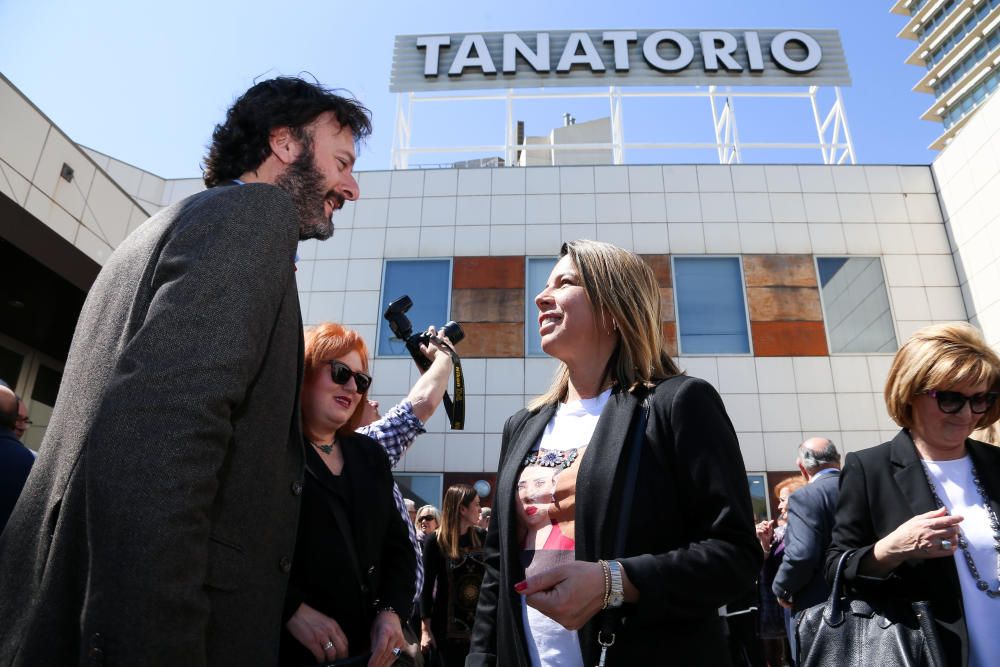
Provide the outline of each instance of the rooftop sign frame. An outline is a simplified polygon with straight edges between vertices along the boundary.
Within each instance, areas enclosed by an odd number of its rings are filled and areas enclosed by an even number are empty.
[[[730,86],[810,87],[850,85],[851,80],[839,32],[833,29],[768,29],[598,30],[576,30],[397,35],[395,42],[389,92],[418,92],[551,87]]]

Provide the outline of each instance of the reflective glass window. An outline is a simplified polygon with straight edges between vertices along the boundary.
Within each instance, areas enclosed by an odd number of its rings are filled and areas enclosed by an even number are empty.
[[[395,338],[388,324],[382,316],[389,304],[406,294],[414,303],[406,315],[410,321],[414,333],[419,333],[431,325],[439,328],[449,320],[451,284],[451,260],[385,260],[383,286],[379,319],[377,356],[409,356],[403,341]]]
[[[872,257],[822,257],[816,259],[830,353],[862,353],[895,352],[897,344],[887,290],[880,260]]]
[[[748,354],[750,349],[744,290],[739,257],[674,257],[674,288],[677,307],[678,335],[681,354]]]

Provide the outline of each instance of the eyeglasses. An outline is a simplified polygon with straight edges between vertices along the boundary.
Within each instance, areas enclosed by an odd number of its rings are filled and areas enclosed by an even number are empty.
[[[997,402],[998,392],[990,392],[982,393],[971,396],[966,396],[959,392],[930,390],[925,393],[936,399],[939,409],[946,414],[954,414],[960,412],[967,401],[973,414],[982,414],[986,412]]]
[[[435,521],[435,518],[431,515],[426,515],[417,518],[417,522],[420,523]]]
[[[339,385],[346,385],[350,378],[354,378],[358,393],[362,394],[366,392],[370,386],[372,381],[371,376],[361,372],[355,372],[347,365],[339,361],[331,360],[329,362],[331,366],[331,378],[333,382]]]

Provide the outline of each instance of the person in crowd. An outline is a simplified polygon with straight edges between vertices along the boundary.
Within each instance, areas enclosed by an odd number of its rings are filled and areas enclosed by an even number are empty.
[[[842,554],[855,549],[843,572],[847,583],[860,593],[875,600],[928,601],[948,665],[983,667],[1000,663],[1000,633],[995,622],[1000,609],[997,557],[1000,546],[1000,449],[968,438],[973,429],[990,425],[1000,419],[1000,360],[973,325],[959,322],[928,326],[917,331],[898,349],[888,374],[884,394],[888,413],[902,428],[891,441],[847,455],[840,482],[840,494],[831,546],[827,556],[827,577],[831,580]]]
[[[162,210],[128,236],[104,263],[79,317],[59,393],[35,466],[0,544],[0,665],[68,665],[87,660],[126,665],[274,664],[301,498],[294,493],[304,472],[297,396],[302,370],[302,328],[293,262],[300,239],[329,239],[337,210],[360,195],[353,173],[357,143],[371,132],[370,112],[357,102],[297,77],[280,77],[259,82],[237,99],[213,133],[203,172],[208,189]]]
[[[32,425],[32,421],[29,418],[29,413],[27,405],[21,397],[17,397],[17,417],[14,429],[14,433],[17,438],[23,442],[23,439],[28,427]]]
[[[438,529],[441,522],[440,513],[438,509],[432,505],[424,505],[418,509],[417,514],[418,537],[422,545],[430,535],[433,535]]]
[[[371,654],[368,666],[381,667],[392,664],[405,646],[401,620],[407,618],[414,596],[415,555],[407,534],[406,520],[394,505],[392,469],[384,449],[371,438],[356,433],[372,378],[367,373],[367,347],[358,333],[340,325],[328,323],[307,331],[305,343],[305,373],[301,395],[302,419],[306,461],[306,470],[294,557],[285,604],[285,620],[279,664],[290,667]]]
[[[774,486],[773,492],[778,501],[778,516],[776,520],[758,522],[756,532],[764,554],[764,562],[759,579],[760,612],[758,633],[762,642],[765,661],[769,667],[784,667],[787,655],[791,664],[791,652],[788,642],[791,619],[790,610],[784,609],[780,606],[772,589],[773,582],[784,556],[784,540],[788,514],[788,499],[792,493],[805,485],[805,480],[800,476],[794,476],[783,480]]]
[[[796,463],[807,484],[789,497],[787,507],[787,525],[783,541],[784,551],[782,562],[774,578],[772,589],[780,605],[790,612],[788,624],[791,653],[794,662],[798,661],[797,641],[795,632],[796,618],[803,610],[827,600],[831,589],[825,578],[825,556],[830,542],[839,491],[840,455],[832,441],[826,438],[818,437],[808,439],[799,445]]]
[[[404,499],[404,504],[405,510],[407,517],[411,524],[415,526],[416,523],[417,511],[415,502],[411,499],[406,498],[408,499]]]
[[[482,556],[482,547],[486,533],[478,526],[481,506],[479,497],[473,486],[458,484],[448,488],[444,496],[441,527],[424,541],[424,558],[425,580],[421,598],[421,647],[425,652],[436,651],[438,665],[445,667],[461,667],[465,662],[469,649],[469,641],[485,567]]]
[[[602,608],[618,608],[626,620],[615,628],[615,641],[605,655],[607,665],[656,665],[667,659],[677,664],[728,665],[730,660],[718,608],[752,590],[763,556],[754,535],[752,505],[738,441],[719,395],[708,383],[682,374],[664,349],[660,291],[652,269],[637,255],[606,243],[582,240],[565,243],[543,290],[535,297],[543,351],[561,362],[550,390],[508,420],[503,431],[494,513],[486,543],[487,567],[467,665],[516,664],[574,666],[597,664],[603,649],[598,643]],[[626,489],[623,456],[631,444],[630,429],[645,398],[650,407],[635,484]],[[633,499],[626,527],[618,524],[626,493]],[[554,527],[546,531],[532,524],[535,516],[545,513]],[[611,553],[620,528],[625,531],[624,553]]]
[[[13,391],[5,386],[0,388],[0,534],[2,534],[9,518],[18,500],[35,460],[31,451],[22,444],[16,434],[19,401]]]

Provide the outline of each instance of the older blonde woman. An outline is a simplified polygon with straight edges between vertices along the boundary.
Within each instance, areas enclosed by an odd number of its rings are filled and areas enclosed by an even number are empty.
[[[598,663],[602,609],[618,607],[627,621],[615,627],[615,643],[607,650],[606,665],[729,665],[729,656],[717,608],[752,590],[763,555],[755,537],[747,481],[737,439],[719,396],[707,382],[683,375],[663,348],[660,291],[651,268],[634,254],[603,242],[576,241],[563,245],[561,257],[535,301],[543,351],[561,362],[551,390],[508,420],[503,433],[495,504],[486,544],[487,566],[467,665],[551,665],[579,667]],[[631,426],[646,396],[651,404],[634,485],[624,489]],[[625,494],[634,494],[625,532],[624,553],[613,553]],[[544,505],[549,524],[544,541],[529,539]],[[525,493],[541,467],[552,481],[538,494]]]
[[[902,428],[892,441],[848,455],[841,476],[840,498],[827,566],[830,578],[845,550],[858,549],[844,570],[847,582],[861,592],[876,599],[929,600],[948,665],[975,667],[1000,664],[1000,635],[995,621],[1000,613],[1000,583],[998,579],[1000,544],[1000,449],[969,439],[970,432],[1000,419],[1000,360],[974,327],[964,322],[930,326],[917,331],[896,353],[884,391],[888,412]]]

